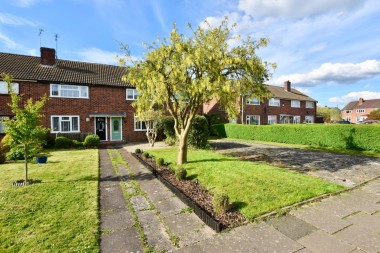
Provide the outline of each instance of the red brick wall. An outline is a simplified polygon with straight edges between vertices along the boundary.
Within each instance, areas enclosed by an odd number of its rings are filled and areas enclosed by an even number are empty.
[[[126,113],[126,118],[122,118],[123,139],[127,142],[140,141],[146,141],[145,131],[134,131],[134,110],[132,106],[132,101],[126,100],[126,87],[89,86],[89,99],[73,98],[61,98],[49,97],[50,93],[50,83],[19,82],[20,94],[24,94],[24,98],[27,99],[31,97],[33,100],[37,100],[46,93],[49,98],[43,110],[44,116],[43,123],[45,127],[51,127],[51,115],[80,115],[80,131],[83,132],[95,133],[94,124],[94,118],[90,118],[89,117],[89,113]],[[12,115],[8,106],[6,106],[10,101],[10,95],[0,95],[0,115]],[[108,127],[108,134],[110,125],[109,119],[107,119]],[[87,122],[85,118],[89,118],[90,122]]]

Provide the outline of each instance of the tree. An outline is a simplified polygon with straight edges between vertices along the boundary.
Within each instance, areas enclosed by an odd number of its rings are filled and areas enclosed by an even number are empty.
[[[367,120],[380,120],[380,109],[376,109],[378,110],[374,110],[370,112],[368,117]]]
[[[25,184],[28,184],[28,159],[37,153],[41,151],[42,145],[45,137],[49,130],[40,125],[40,121],[43,116],[41,111],[47,100],[46,94],[40,101],[33,102],[31,98],[26,101],[22,108],[20,105],[22,96],[13,92],[11,86],[11,77],[8,75],[3,75],[3,80],[8,83],[8,89],[11,96],[11,103],[9,105],[15,117],[14,119],[10,119],[5,122],[6,127],[5,132],[9,137],[11,150],[21,148],[24,154],[25,174]]]
[[[230,117],[236,117],[238,109],[238,99],[240,94],[250,94],[260,99],[269,97],[269,93],[264,83],[270,76],[270,69],[275,68],[275,64],[264,62],[255,54],[258,49],[267,45],[269,39],[260,39],[256,42],[249,37],[239,40],[237,46],[232,46],[228,43],[237,36],[232,37],[230,28],[226,17],[217,28],[213,28],[207,23],[203,26],[198,26],[195,30],[189,25],[192,36],[188,37],[179,33],[175,25],[168,38],[154,42],[146,46],[147,52],[141,60],[133,60],[126,45],[126,58],[120,63],[124,64],[128,61],[127,73],[123,78],[123,80],[136,86],[139,93],[135,106],[138,113],[151,109],[153,104],[160,106],[169,112],[174,119],[174,128],[179,141],[177,164],[187,163],[187,137],[194,118],[201,105],[215,99],[223,106]]]
[[[162,114],[163,116],[162,110],[161,110],[149,109],[151,110],[144,111],[140,111],[137,115],[139,120],[144,121],[146,128],[146,135],[149,143],[153,148],[157,137],[159,127],[162,119]]]
[[[326,106],[324,107],[317,107],[317,115],[319,115],[323,116],[324,122],[329,123],[335,121],[341,120],[341,116],[339,108],[335,107],[331,108]]]

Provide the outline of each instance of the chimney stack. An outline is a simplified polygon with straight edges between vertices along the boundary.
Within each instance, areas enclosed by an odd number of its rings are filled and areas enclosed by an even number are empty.
[[[363,98],[359,98],[359,105],[362,105],[364,103],[364,99]]]
[[[42,47],[40,48],[41,54],[41,65],[50,66],[54,66],[55,64],[56,55],[55,53],[55,49]]]
[[[291,92],[291,83],[288,79],[288,81],[285,81],[284,84],[284,88],[286,91]]]

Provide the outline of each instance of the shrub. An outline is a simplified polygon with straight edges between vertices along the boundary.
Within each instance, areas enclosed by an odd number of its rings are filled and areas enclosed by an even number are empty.
[[[76,148],[83,148],[84,145],[83,142],[81,142],[77,140],[72,140],[73,144],[72,146]]]
[[[213,204],[213,208],[216,214],[222,214],[226,213],[229,209],[230,208],[229,197],[224,193],[218,193],[214,195],[212,203]]]
[[[380,125],[340,125],[336,124],[328,125],[311,124],[289,125],[272,125],[258,126],[234,124],[220,124],[214,126],[220,137],[234,138],[248,140],[253,140],[285,143],[309,145],[323,147],[329,147],[339,149],[348,149],[369,150],[380,151],[380,143],[378,140],[378,136],[380,136]]]
[[[186,178],[187,172],[185,168],[181,167],[177,167],[175,171],[175,177],[179,180],[185,180]]]
[[[5,152],[9,152],[10,151],[10,147],[11,137],[9,135],[5,135],[1,141],[0,143],[5,151]]]
[[[136,147],[135,152],[136,154],[140,154],[141,153],[141,149],[137,148]]]
[[[206,118],[207,119],[209,132],[211,136],[217,136],[218,134],[218,132],[214,129],[214,125],[223,123],[223,119],[221,115],[219,114],[213,114],[211,115],[204,115]]]
[[[165,162],[163,158],[158,158],[156,162],[157,166],[159,166],[160,167],[165,165]]]
[[[163,117],[161,124],[161,125],[163,129],[163,133],[164,133],[166,137],[165,142],[169,145],[174,145],[176,142],[176,136],[174,128],[174,121],[173,117],[169,116],[165,117]]]
[[[61,149],[62,148],[69,148],[73,147],[74,144],[72,140],[62,136],[60,136],[55,139],[55,148]]]
[[[0,142],[0,164],[1,164],[5,163],[6,159],[6,152],[7,154],[6,149]]]
[[[6,154],[8,155],[6,155],[9,160],[24,160],[24,153],[23,149],[19,148],[13,148]]]
[[[196,115],[193,121],[188,137],[188,143],[191,147],[199,149],[203,149],[207,148],[208,144],[209,132],[208,123],[206,117],[202,116]]]
[[[143,152],[142,155],[143,158],[146,159],[150,156],[149,155],[147,152]]]
[[[91,134],[93,135],[87,135],[83,143],[83,145],[87,148],[97,148],[99,146],[100,140],[99,136],[95,134]]]

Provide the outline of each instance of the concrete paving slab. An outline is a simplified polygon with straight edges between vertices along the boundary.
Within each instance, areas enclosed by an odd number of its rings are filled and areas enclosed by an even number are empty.
[[[125,208],[126,204],[120,185],[115,185],[117,186],[113,186],[100,188],[100,207],[103,211],[122,208]]]
[[[141,189],[145,191],[152,202],[152,203],[156,203],[165,199],[168,199],[173,197],[173,193],[160,182],[157,180],[158,181],[146,182],[142,183],[141,185]]]
[[[190,233],[183,234],[178,236],[179,238],[179,246],[182,247],[193,244],[213,238],[216,234],[216,232],[206,225],[203,225],[202,228],[197,229],[189,232]]]
[[[294,240],[297,240],[312,233],[312,232],[316,230],[316,228],[315,227],[296,217],[292,215],[287,215],[272,219],[266,222],[288,237]]]
[[[380,204],[378,203],[380,200],[380,195],[375,194],[364,191],[362,189],[358,189],[346,194],[342,195],[341,198],[348,204],[356,208],[361,211],[365,212],[369,214],[372,214],[380,210]]]
[[[101,252],[108,253],[118,253],[125,252],[132,253],[144,252],[144,250],[140,243],[137,231],[133,228],[123,230],[108,234],[102,234],[100,244],[100,248]]]
[[[369,253],[376,253],[380,252],[380,234],[369,231],[368,229],[362,226],[359,226],[353,225],[341,231],[340,231],[333,235],[333,237],[356,246],[356,247],[361,249]]]
[[[146,200],[144,196],[134,196],[130,198],[130,201],[135,211],[139,211],[147,209],[151,208],[150,207],[149,203]]]
[[[186,208],[188,208],[188,206],[186,205],[181,201],[176,198],[170,197],[168,198],[163,200],[155,203],[154,204],[156,208],[161,214],[164,217],[166,217],[177,214],[184,210]]]
[[[165,250],[166,251],[174,249],[174,248],[167,233],[166,232],[165,228],[156,215],[153,211],[148,210],[146,211],[139,211],[136,213],[140,222],[143,228],[143,230],[147,237],[148,243],[150,245],[157,251],[161,251]]]
[[[172,215],[170,216],[164,217],[164,221],[171,231],[178,236],[183,235],[195,230],[199,229],[203,226],[203,222],[193,213],[189,214],[190,213],[181,213],[179,214]]]
[[[313,252],[306,248],[303,248],[299,250],[293,253],[313,253]]]
[[[120,230],[125,229],[132,226],[133,224],[133,220],[131,215],[128,210],[124,209],[116,209],[101,215],[101,224],[100,226],[102,230]]]
[[[335,238],[326,233],[322,231],[315,231],[315,232],[298,240],[299,243],[303,245],[308,249],[313,252],[318,253],[332,252],[337,253],[345,253],[350,252],[356,248],[355,246],[348,244],[350,243],[341,242]]]
[[[361,213],[363,212],[347,217],[346,220],[353,224],[357,226],[361,226],[376,233],[380,233],[380,217],[377,215],[370,215],[366,213]]]
[[[362,190],[373,194],[380,195],[380,179],[373,181],[368,183],[368,184],[365,185],[361,188]]]
[[[349,202],[342,198],[342,195],[337,195],[339,196],[335,196],[325,199],[318,203],[316,203],[316,207],[319,209],[323,210],[331,215],[336,217],[343,218],[353,214],[359,211],[359,208],[351,205],[353,204]],[[346,194],[348,193],[343,193]]]
[[[339,218],[339,217],[332,215],[326,210],[322,208],[318,208],[318,203],[317,203],[295,210],[294,210],[289,213],[310,224],[331,234],[341,230],[351,225],[352,224]]]

